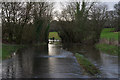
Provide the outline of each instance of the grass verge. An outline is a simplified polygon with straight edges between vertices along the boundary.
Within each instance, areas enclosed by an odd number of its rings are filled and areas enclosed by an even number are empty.
[[[58,34],[57,32],[49,32],[49,39],[50,39],[54,37],[56,39],[61,40],[61,39]]]
[[[91,74],[92,75],[100,74],[100,70],[96,68],[97,67],[93,65],[95,64],[93,64],[87,59],[82,55],[77,53],[75,55],[79,64],[84,68],[86,72]]]
[[[96,48],[103,52],[108,53],[108,54],[118,56],[118,53],[120,53],[120,50],[118,46],[106,44],[96,44]]]
[[[112,32],[116,29],[114,28],[104,28],[101,33],[100,37],[101,39],[105,39],[110,40],[111,39],[118,40],[118,35],[120,32]]]
[[[16,45],[6,44],[2,44],[2,59],[6,59],[10,57],[11,54],[20,48],[24,47],[22,46],[24,45]]]

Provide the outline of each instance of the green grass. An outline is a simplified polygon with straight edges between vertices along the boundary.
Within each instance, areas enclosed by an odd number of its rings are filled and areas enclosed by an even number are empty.
[[[120,51],[118,48],[118,46],[106,44],[96,44],[96,48],[103,52],[107,53],[108,54],[118,56],[118,54]],[[116,29],[114,28],[104,28],[101,33],[101,37],[100,35],[101,39],[107,39],[108,40],[113,39],[114,40],[118,40],[119,36],[118,34],[120,34],[120,32],[112,32]]]
[[[79,64],[84,68],[86,72],[90,73],[92,75],[100,74],[100,70],[95,67],[97,66],[95,66],[86,58],[82,55],[78,53],[75,54],[75,55]]]
[[[10,55],[18,49],[23,47],[24,46],[16,45],[6,44],[2,44],[2,59],[5,59],[10,57]]]
[[[0,42],[0,59],[2,59],[2,44]]]
[[[61,40],[61,39],[58,34],[57,32],[49,32],[49,39],[54,37],[56,39]]]
[[[114,28],[104,28],[101,33],[101,37],[100,35],[101,39],[109,39],[107,40],[111,39],[118,40],[118,35],[120,32],[111,32],[115,30]]]
[[[118,46],[111,45],[107,44],[96,44],[96,48],[103,52],[104,52],[108,54],[118,56],[118,53],[120,53],[120,49],[119,51]]]

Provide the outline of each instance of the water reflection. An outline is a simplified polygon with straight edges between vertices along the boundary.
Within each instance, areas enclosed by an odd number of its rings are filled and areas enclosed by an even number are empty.
[[[118,78],[118,57],[109,55],[107,54],[105,54],[101,52],[100,54],[101,58],[102,70],[103,74],[107,77],[112,78]]]
[[[80,65],[78,63],[75,57],[74,58],[74,53],[76,53],[77,52],[82,54],[87,58],[100,69],[102,73],[102,77],[109,78],[117,78],[118,76],[118,57],[113,56],[109,55],[103,53],[91,46],[83,46],[72,44],[66,45],[66,44],[62,46],[63,45],[47,44],[49,45],[45,45],[34,47],[32,47],[20,50],[16,53],[13,54],[11,59],[3,61],[2,70],[2,77],[5,78],[86,78],[91,77],[84,73],[84,72]]]
[[[53,44],[48,44],[48,51],[49,55],[52,55],[50,56],[54,55],[58,55],[62,52],[60,52],[62,48],[60,47],[62,46],[57,46]]]
[[[21,78],[22,77],[31,78],[32,76],[31,77],[33,70],[33,65],[32,67],[34,59],[33,55],[34,55],[32,47],[31,49],[27,49],[24,51],[18,51],[18,53],[17,54],[13,54],[11,59],[3,61],[2,70],[2,77],[5,78]]]
[[[96,65],[96,67],[97,67],[101,70],[102,74],[102,76],[100,77],[107,78],[118,78],[118,75],[120,75],[118,72],[118,57],[116,56],[108,55],[107,53],[103,53],[98,50],[93,46],[87,46],[89,45],[85,46],[83,46],[81,47],[80,45],[72,44],[67,45],[69,44],[65,44],[64,47],[65,49],[70,51],[74,53],[78,53],[77,52],[85,56],[85,57],[89,59],[89,61]]]
[[[11,59],[3,61],[3,71],[2,77],[5,78],[79,78],[88,77],[87,75],[83,74],[83,71],[79,64],[77,62],[75,58],[71,52],[63,50],[61,45],[49,44],[47,47],[46,45],[44,46],[32,47],[24,49],[25,50],[20,50],[18,53],[14,54],[13,55]]]
[[[76,60],[72,53],[68,51],[65,51],[64,48],[63,50],[61,45],[49,44],[48,45],[48,55],[41,55],[37,57],[36,57],[35,61],[36,59],[35,63],[36,62],[35,66],[34,71],[35,74],[34,74],[37,79],[39,77],[44,78],[77,78],[88,77],[87,75],[83,75],[82,72],[83,72]]]

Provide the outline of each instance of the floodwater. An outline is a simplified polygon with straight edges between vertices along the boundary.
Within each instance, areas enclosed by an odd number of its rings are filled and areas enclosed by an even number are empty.
[[[90,78],[91,76],[85,73],[84,69],[79,65],[74,55],[74,53],[80,53],[84,55],[87,58],[94,64],[99,68],[102,74],[101,75],[102,78],[118,78],[118,57],[116,56],[112,56],[101,52],[90,46],[84,46],[69,44],[70,45],[54,44],[47,44],[49,45],[44,45],[37,47],[31,47],[20,50],[16,53],[13,53],[12,57],[9,59],[3,61],[2,64],[2,77],[5,78]]]
[[[99,68],[99,69],[101,72],[101,78],[119,78],[120,73],[117,71],[119,70],[118,67],[118,56],[109,55],[109,53],[104,53],[101,51],[97,49],[93,46],[87,46],[89,45],[83,46],[82,46],[75,44],[70,44],[68,45],[64,45],[64,49],[68,51],[70,51],[74,53],[79,53],[83,55],[92,63],[98,68]]]

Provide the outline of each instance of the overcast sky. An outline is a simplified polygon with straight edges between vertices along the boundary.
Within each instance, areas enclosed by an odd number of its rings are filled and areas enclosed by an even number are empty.
[[[114,5],[118,3],[119,2],[109,2],[105,4],[109,5],[108,6],[109,10],[113,10],[114,9]]]
[[[55,5],[56,10],[60,10],[60,6],[61,6],[59,3],[60,2],[65,3],[66,2],[70,2],[83,1],[83,0],[0,0],[0,2],[30,2],[28,1],[35,2],[42,2],[46,1],[51,2],[59,2],[55,4],[57,5]],[[85,0],[87,2],[103,2],[108,5],[108,9],[111,10],[115,9],[114,8],[114,4],[118,3],[120,0]]]
[[[111,2],[102,2],[108,6],[108,10],[114,10],[114,5],[118,3],[120,1],[113,1],[113,2],[109,0]],[[61,11],[61,7],[60,9],[61,6],[60,2],[57,1],[55,5],[55,10]],[[62,2],[61,3],[66,3],[64,1]]]

